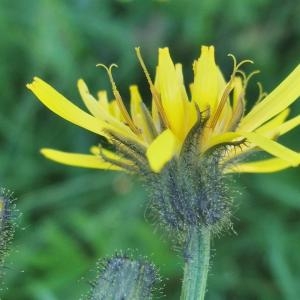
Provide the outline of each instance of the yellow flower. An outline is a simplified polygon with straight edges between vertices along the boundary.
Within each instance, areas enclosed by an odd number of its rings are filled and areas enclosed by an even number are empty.
[[[300,124],[300,115],[287,121],[290,105],[300,96],[300,64],[295,68],[288,77],[266,96],[262,96],[249,112],[245,113],[246,100],[245,91],[249,78],[239,68],[248,60],[237,64],[233,56],[234,66],[231,78],[227,82],[215,62],[214,47],[202,46],[200,58],[193,63],[194,79],[188,92],[184,82],[181,64],[174,64],[170,56],[168,48],[159,49],[158,62],[155,79],[153,83],[138,49],[136,49],[138,58],[148,81],[152,95],[152,109],[147,108],[136,86],[130,86],[130,113],[126,108],[114,82],[111,70],[114,65],[107,69],[112,85],[114,100],[108,101],[105,91],[100,91],[96,97],[92,96],[83,80],[78,80],[78,89],[89,113],[80,109],[41,79],[37,78],[27,86],[45,106],[63,118],[75,124],[104,137],[116,148],[114,152],[98,146],[91,147],[91,154],[69,153],[51,149],[42,149],[41,152],[48,158],[61,163],[74,166],[135,172],[161,172],[168,162],[179,159],[186,147],[194,147],[193,153],[197,158],[217,149],[224,149],[219,159],[223,167],[223,173],[236,172],[274,172],[300,164],[300,154],[284,146],[275,140]],[[259,161],[241,162],[244,156],[258,150],[262,150],[270,154],[271,158]]]

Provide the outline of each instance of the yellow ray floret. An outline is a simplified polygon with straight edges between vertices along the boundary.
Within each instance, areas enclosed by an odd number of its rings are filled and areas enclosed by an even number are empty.
[[[182,83],[179,78],[174,64],[170,56],[168,48],[164,48],[159,50],[159,58],[157,70],[158,74],[158,80],[157,84],[161,97],[161,102],[171,130],[173,131],[175,135],[182,139],[184,138],[184,122],[185,116],[184,103],[188,100],[182,97],[185,95],[182,92]]]
[[[264,124],[257,129],[256,132],[262,134],[262,135],[266,134],[275,130],[285,121],[288,116],[290,112],[290,109],[286,109],[280,113],[275,117]]]
[[[294,114],[294,118],[288,119],[291,104],[297,100],[300,95],[300,64],[267,97],[259,84],[260,96],[253,108],[248,110],[245,94],[249,80],[257,71],[252,72],[248,77],[240,68],[243,64],[252,61],[246,60],[238,63],[233,55],[233,70],[229,80],[225,80],[215,60],[215,50],[213,46],[202,46],[200,56],[193,64],[194,78],[190,86],[190,97],[186,90],[181,64],[174,63],[167,48],[160,48],[158,54],[158,64],[153,82],[138,48],[136,48],[137,56],[149,85],[152,98],[151,109],[147,107],[136,85],[130,85],[130,102],[128,106],[123,99],[112,76],[112,65],[108,67],[101,65],[107,72],[112,88],[114,99],[109,102],[104,91],[98,92],[98,98],[93,97],[83,79],[78,80],[78,87],[81,97],[89,112],[81,110],[44,81],[38,78],[26,86],[39,98],[42,103],[59,116],[77,125],[107,138],[107,142],[112,144],[113,152],[100,147],[92,147],[92,155],[70,153],[44,148],[41,152],[48,158],[65,164],[92,168],[120,170],[143,170],[150,167],[150,171],[158,173],[173,159],[180,161],[183,145],[195,145],[196,150],[194,155],[198,158],[222,151],[224,155],[219,155],[220,165],[225,165],[239,160],[236,167],[224,171],[229,172],[275,172],[291,166],[300,166],[300,154],[280,144],[276,139],[300,125],[300,116]],[[240,163],[242,155],[260,150],[271,154],[274,158],[258,162]]]
[[[105,104],[99,102],[91,95],[85,82],[81,79],[79,79],[77,84],[79,92],[84,103],[91,114],[101,122],[105,121],[105,128],[112,128],[119,133],[125,136],[127,136],[133,139],[137,139],[137,137],[120,119],[116,115],[115,111],[118,109],[118,105],[114,111],[114,112],[110,112],[109,109],[105,109]],[[110,103],[111,106],[115,101]]]
[[[198,103],[200,110],[204,110],[208,108],[212,111],[216,109],[218,99],[221,92],[225,86],[225,82],[221,73],[215,62],[214,47],[210,46],[211,47],[201,46],[201,54],[198,60],[194,64],[194,81],[192,85],[192,100],[197,103]]]
[[[107,128],[107,125],[101,120],[97,119],[89,114],[85,112],[72,103],[53,88],[48,84],[39,78],[35,77],[33,83],[27,84],[27,88],[31,90],[37,97],[42,103],[55,113],[65,119],[77,125],[93,132],[101,135],[105,135],[103,129]]]
[[[149,147],[146,154],[150,165],[153,171],[158,172],[162,169],[165,164],[172,159],[178,150],[179,145],[178,141],[176,137],[172,132],[171,130],[167,129],[158,136]]]
[[[245,131],[250,131],[254,130],[267,121],[273,117],[281,112],[293,103],[300,95],[300,65],[298,65],[286,79],[282,83],[278,85],[276,89],[272,92],[264,99],[253,108],[244,118],[241,122],[239,129]]]
[[[280,171],[285,169],[291,167],[291,164],[286,161],[279,158],[273,158],[269,159],[246,163],[236,164],[225,169],[225,173],[270,173]]]
[[[71,153],[47,148],[43,148],[42,150],[41,148],[41,153],[47,158],[62,164],[79,167],[99,169],[114,170],[118,170],[118,171],[122,170],[122,169],[109,163],[102,160],[100,156],[89,154]]]
[[[254,144],[260,148],[261,149],[287,162],[292,166],[298,166],[300,163],[300,157],[299,153],[295,152],[284,146],[270,139],[260,135],[254,132],[241,132],[240,134],[245,137],[248,141]]]

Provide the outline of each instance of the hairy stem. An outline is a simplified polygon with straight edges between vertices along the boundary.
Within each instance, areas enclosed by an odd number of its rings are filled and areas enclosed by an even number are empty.
[[[207,277],[209,268],[210,250],[210,235],[211,237],[210,229],[205,227],[197,228],[191,233],[186,245],[185,254],[185,260],[184,275],[181,296],[181,300],[203,300],[205,296],[206,288]]]

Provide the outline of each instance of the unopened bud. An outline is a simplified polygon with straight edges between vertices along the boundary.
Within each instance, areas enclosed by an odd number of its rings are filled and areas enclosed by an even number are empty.
[[[12,193],[2,188],[0,190],[0,280],[4,274],[4,267],[3,267],[5,255],[6,255],[10,245],[14,232],[14,213],[15,209],[13,201],[14,201]]]
[[[136,260],[124,255],[115,255],[114,257],[106,259],[100,263],[102,265],[98,279],[93,284],[94,287],[90,299],[93,300],[114,300],[118,299],[127,300],[147,300],[152,299],[153,287],[158,280],[158,276],[155,267],[150,263],[141,259]]]

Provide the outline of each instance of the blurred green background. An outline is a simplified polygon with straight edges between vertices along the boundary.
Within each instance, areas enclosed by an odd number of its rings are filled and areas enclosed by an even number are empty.
[[[156,63],[158,47],[169,46],[174,60],[183,62],[188,83],[191,79],[191,63],[199,54],[200,44],[212,44],[216,46],[218,62],[228,79],[232,63],[226,54],[233,53],[240,59],[251,58],[262,72],[250,85],[249,102],[254,101],[257,96],[255,81],[260,80],[267,91],[271,91],[299,62],[300,44],[300,28],[299,24],[300,6],[298,1],[251,0],[155,1],[38,0],[16,1],[0,0],[0,143],[0,185],[14,191],[21,214],[12,250],[7,263],[6,288],[1,292],[4,300],[31,300],[78,299],[89,290],[97,259],[111,254],[117,249],[135,248],[159,266],[161,275],[166,279],[163,291],[166,299],[179,299],[182,271],[182,261],[179,254],[173,251],[171,245],[144,217],[147,202],[145,192],[135,180],[121,174],[67,167],[45,160],[39,153],[40,147],[51,147],[69,151],[87,152],[90,145],[98,143],[98,137],[55,116],[38,102],[24,85],[37,75],[48,81],[70,99],[81,105],[75,82],[80,77],[85,78],[94,93],[101,88],[110,88],[104,71],[95,67],[96,63],[117,63],[120,68],[113,73],[125,99],[128,95],[128,85],[137,82],[149,97],[144,78],[135,56],[134,47],[140,45],[144,58],[152,72]],[[212,265],[209,277],[207,300],[230,299],[299,299],[300,291],[300,168],[269,175],[236,175],[237,194],[233,221],[236,232],[214,239]],[[281,140],[296,150],[300,151],[299,128]],[[300,112],[299,100],[294,106],[293,115]]]

